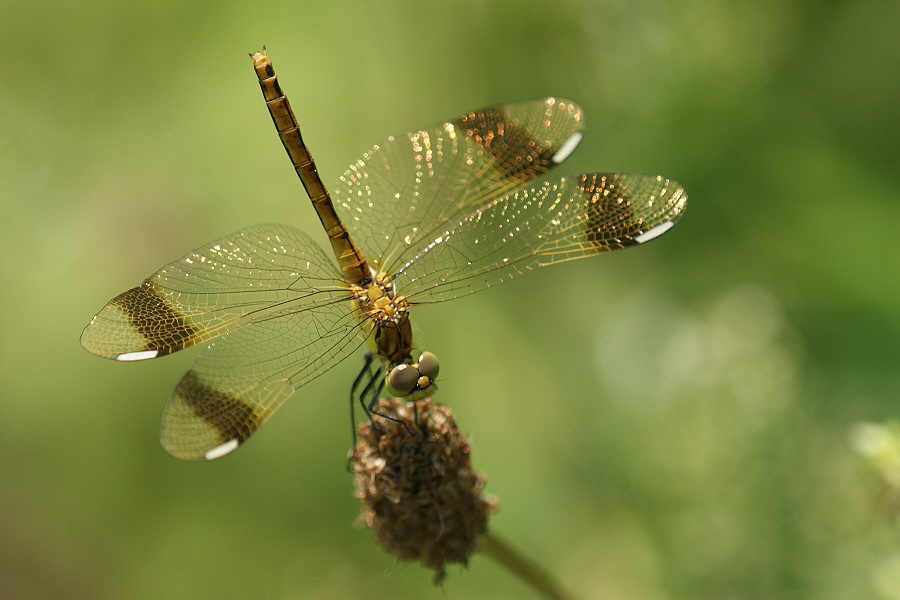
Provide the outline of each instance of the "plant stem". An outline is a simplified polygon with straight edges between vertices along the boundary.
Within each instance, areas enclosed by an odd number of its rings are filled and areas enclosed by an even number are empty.
[[[548,572],[522,554],[510,545],[489,532],[485,532],[479,539],[479,549],[492,558],[544,597],[553,600],[571,600],[571,596],[564,592],[559,585]]]

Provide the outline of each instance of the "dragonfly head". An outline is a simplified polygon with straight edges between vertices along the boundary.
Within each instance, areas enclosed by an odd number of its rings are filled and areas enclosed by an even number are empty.
[[[401,397],[413,400],[430,396],[436,389],[436,379],[439,373],[440,367],[437,357],[432,352],[423,352],[417,362],[403,362],[394,366],[386,376],[385,384],[389,392],[396,397]]]

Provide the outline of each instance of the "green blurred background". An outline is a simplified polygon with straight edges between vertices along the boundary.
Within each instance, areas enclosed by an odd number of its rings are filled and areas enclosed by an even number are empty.
[[[453,568],[442,592],[417,565],[399,565],[353,524],[358,508],[344,464],[350,441],[345,393],[361,361],[353,358],[306,387],[241,452],[215,463],[189,464],[170,458],[156,442],[162,405],[194,352],[141,364],[118,364],[91,356],[77,344],[81,330],[108,299],[207,240],[261,221],[287,222],[316,233],[317,224],[271,126],[247,54],[266,44],[326,182],[382,138],[486,105],[556,94],[579,100],[588,116],[586,140],[562,170],[654,172],[682,181],[691,196],[687,215],[672,233],[645,248],[554,267],[476,296],[416,311],[419,340],[442,358],[442,394],[474,445],[474,460],[502,504],[491,527],[542,563],[580,598],[677,599],[900,598],[896,437],[888,424],[900,414],[900,298],[898,249],[900,4],[895,1],[722,3],[709,1],[411,2],[14,2],[0,4],[0,196],[3,210],[0,441],[0,596],[7,598],[520,598],[532,593],[484,556],[475,556],[468,569]]]

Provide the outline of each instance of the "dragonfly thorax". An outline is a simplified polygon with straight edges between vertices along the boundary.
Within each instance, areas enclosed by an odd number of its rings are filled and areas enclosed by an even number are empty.
[[[404,361],[412,352],[412,331],[408,311],[409,304],[406,297],[397,294],[391,278],[387,273],[379,272],[368,284],[352,286],[353,302],[359,319],[371,322],[374,327],[374,333],[370,340],[370,346],[372,351],[386,361],[393,363]]]

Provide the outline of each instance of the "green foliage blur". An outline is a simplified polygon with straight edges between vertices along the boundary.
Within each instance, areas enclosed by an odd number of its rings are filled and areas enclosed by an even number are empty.
[[[475,556],[467,569],[451,568],[443,592],[418,565],[399,565],[353,523],[358,510],[345,464],[350,438],[347,391],[363,358],[349,360],[306,387],[240,452],[214,463],[190,464],[171,459],[158,444],[158,420],[168,393],[197,351],[140,364],[118,364],[90,356],[77,343],[81,330],[107,300],[207,240],[261,221],[288,222],[318,235],[316,221],[271,126],[247,54],[266,44],[325,180],[332,181],[365,150],[386,137],[483,106],[553,94],[576,99],[587,112],[586,140],[560,171],[650,172],[684,183],[691,198],[686,216],[670,234],[646,247],[554,267],[466,299],[415,311],[418,340],[442,358],[441,401],[452,407],[501,506],[491,527],[547,568],[578,598],[900,600],[900,312],[898,99],[900,95],[900,4],[895,1],[823,2],[602,1],[310,2],[7,2],[0,11],[0,198],[3,211],[0,436],[0,597],[25,599],[292,598],[525,598],[533,593],[485,557]]]

